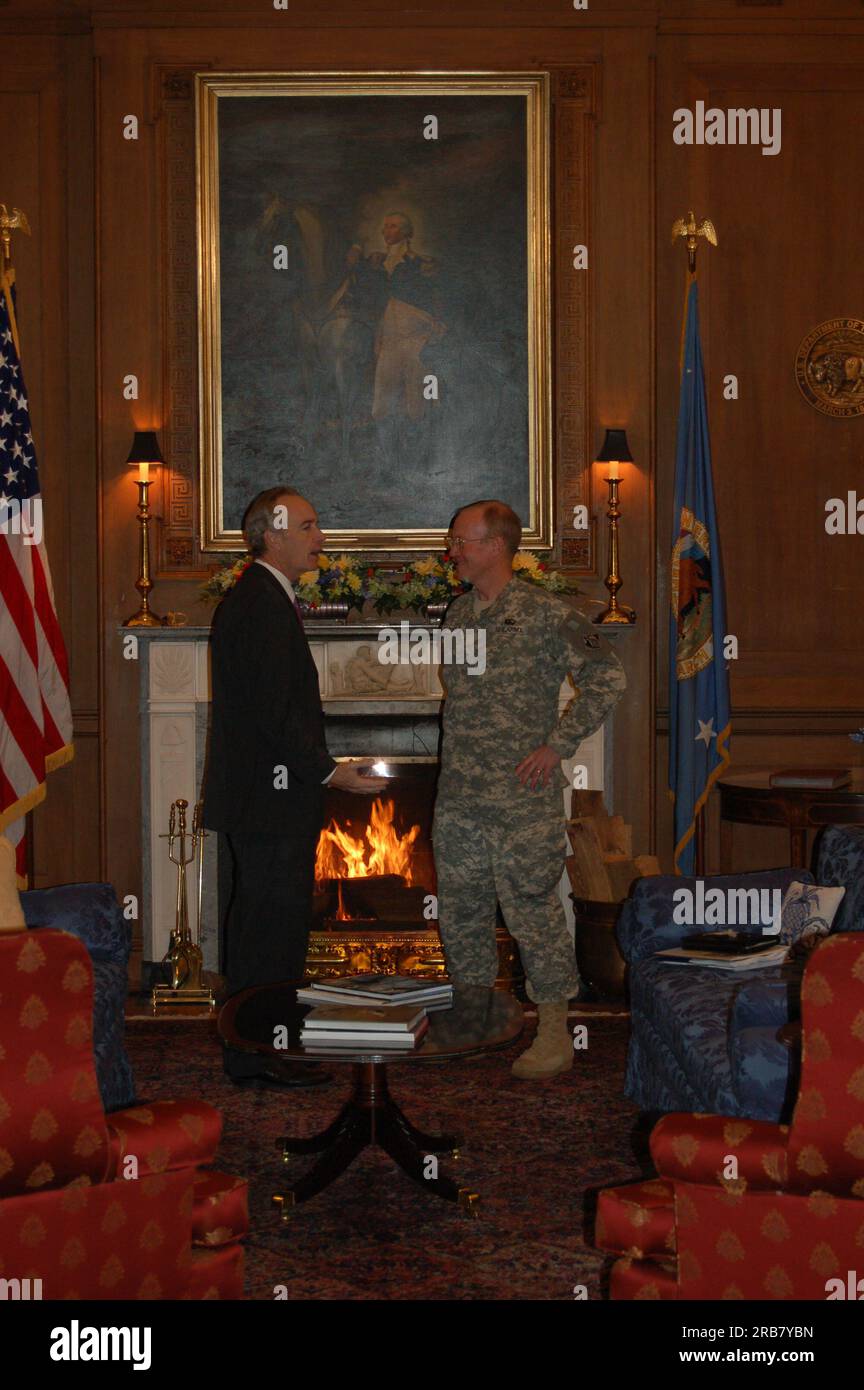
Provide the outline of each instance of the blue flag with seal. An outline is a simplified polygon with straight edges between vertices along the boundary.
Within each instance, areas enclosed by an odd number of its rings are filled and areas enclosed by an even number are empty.
[[[675,873],[694,874],[696,821],[714,783],[731,761],[728,746],[731,730],[728,678],[723,652],[725,632],[725,599],[713,489],[707,409],[699,329],[698,288],[694,277],[688,290],[677,438],[670,590],[669,673],[670,723],[669,786],[674,805]]]

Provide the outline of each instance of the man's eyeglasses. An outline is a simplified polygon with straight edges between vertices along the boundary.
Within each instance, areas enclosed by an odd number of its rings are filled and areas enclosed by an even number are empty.
[[[461,552],[467,543],[475,543],[479,541],[485,541],[489,537],[469,538],[447,536],[447,549],[451,552]]]

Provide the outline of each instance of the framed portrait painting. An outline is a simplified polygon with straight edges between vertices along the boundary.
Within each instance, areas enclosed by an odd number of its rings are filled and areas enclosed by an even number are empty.
[[[375,552],[440,547],[455,508],[479,498],[502,498],[523,518],[526,546],[547,547],[552,539],[548,74],[255,74],[207,73],[196,76],[198,194],[201,531],[204,550],[237,550],[243,509],[257,491],[282,481],[296,487],[313,501],[331,546]]]

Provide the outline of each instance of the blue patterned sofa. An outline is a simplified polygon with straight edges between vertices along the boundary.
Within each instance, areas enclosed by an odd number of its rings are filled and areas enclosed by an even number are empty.
[[[693,887],[696,879],[672,876],[637,879],[631,897],[624,902],[617,926],[618,943],[628,965],[632,1028],[626,1075],[626,1094],[644,1110],[701,1112],[776,1121],[789,1118],[797,1089],[797,1053],[777,1040],[778,1029],[797,1016],[801,968],[787,965],[761,971],[747,979],[697,967],[670,966],[652,958],[657,951],[680,944],[681,936],[700,929],[673,923],[673,892],[682,887]],[[819,838],[815,881],[824,886],[844,886],[846,890],[831,930],[845,932],[864,929],[864,826],[829,826]],[[785,889],[791,881],[814,882],[811,872],[792,868],[705,878],[705,887]]]
[[[68,932],[81,940],[92,959],[94,975],[94,1005],[93,1036],[96,1071],[104,1109],[108,1111],[129,1106],[135,1101],[135,1086],[124,1043],[125,1005],[127,990],[127,970],[131,947],[131,926],[124,918],[112,886],[105,883],[78,883],[20,893],[21,903],[27,927],[33,929],[48,927]]]

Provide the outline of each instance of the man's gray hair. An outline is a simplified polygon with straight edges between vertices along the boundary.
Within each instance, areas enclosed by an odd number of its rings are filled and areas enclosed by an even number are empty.
[[[287,496],[300,496],[298,490],[290,486],[282,485],[267,489],[256,496],[246,509],[242,522],[242,532],[249,552],[256,560],[265,554],[265,543],[264,538],[266,530],[274,530],[274,512],[280,498]]]

